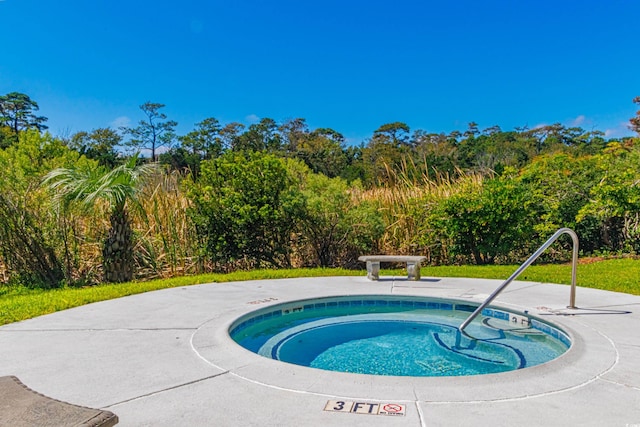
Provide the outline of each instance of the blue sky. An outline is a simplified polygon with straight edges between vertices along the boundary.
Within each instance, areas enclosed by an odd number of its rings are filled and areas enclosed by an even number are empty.
[[[179,123],[178,132],[184,134],[205,117],[215,117],[223,123],[235,121],[248,125],[265,116],[279,121],[302,116],[311,128],[326,127],[338,130],[354,144],[367,138],[382,124],[398,121],[432,133],[466,129],[468,123],[475,120],[481,129],[496,125],[507,131],[515,127],[557,123],[605,131],[610,138],[633,134],[625,127],[637,108],[630,100],[640,95],[640,48],[639,41],[640,2],[636,0],[488,0],[434,1],[374,0],[272,1],[250,0],[207,1],[121,0],[0,0],[0,37],[3,47],[0,62],[0,95],[15,91],[26,93],[40,105],[40,113],[48,118],[51,132],[63,136],[81,130],[135,123],[143,118],[138,106],[147,101],[167,104],[163,111]]]

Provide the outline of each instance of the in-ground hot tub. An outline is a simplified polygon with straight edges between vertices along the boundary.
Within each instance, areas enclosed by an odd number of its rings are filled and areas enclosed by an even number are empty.
[[[272,306],[246,314],[232,323],[229,329],[230,336],[244,348],[268,358],[303,366],[333,371],[378,375],[427,377],[479,375],[517,370],[542,364],[558,357],[569,349],[571,341],[567,333],[558,327],[527,314],[494,307],[485,309],[480,317],[465,330],[473,340],[460,333],[458,327],[477,306],[459,300],[406,296],[382,295],[357,295],[300,300]]]

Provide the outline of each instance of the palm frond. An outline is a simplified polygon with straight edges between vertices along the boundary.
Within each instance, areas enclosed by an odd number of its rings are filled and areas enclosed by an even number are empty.
[[[131,158],[125,163],[108,172],[103,169],[79,169],[59,168],[52,171],[44,177],[43,184],[56,192],[55,198],[60,203],[67,205],[74,202],[89,207],[95,206],[98,200],[104,200],[108,202],[113,210],[122,210],[128,200],[136,203],[138,194],[146,178],[158,169],[155,164],[137,164],[138,155]]]
[[[97,191],[98,180],[103,171],[99,169],[94,170],[86,169],[77,169],[59,168],[47,173],[42,184],[55,191],[54,200],[59,204],[66,206],[73,202],[77,202],[82,205],[90,205],[86,201],[87,196]]]

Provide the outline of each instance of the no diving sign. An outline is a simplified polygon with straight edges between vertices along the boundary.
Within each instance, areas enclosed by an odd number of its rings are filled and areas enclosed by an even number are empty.
[[[380,407],[378,414],[381,415],[405,415],[405,405],[390,403],[386,404],[381,404]]]
[[[406,405],[394,403],[376,403],[351,401],[329,400],[324,409],[325,411],[340,412],[346,412],[360,414],[378,415],[397,416],[404,416],[406,413]]]

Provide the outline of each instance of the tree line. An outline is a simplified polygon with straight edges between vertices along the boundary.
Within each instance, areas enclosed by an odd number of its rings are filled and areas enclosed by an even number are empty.
[[[0,167],[7,172],[0,180],[0,273],[3,281],[49,287],[236,269],[308,266],[357,266],[357,255],[372,251],[426,255],[432,264],[516,262],[526,257],[558,227],[570,226],[579,233],[583,254],[636,253],[640,250],[640,143],[638,138],[606,139],[603,133],[555,124],[531,129],[502,130],[497,126],[481,130],[472,122],[464,131],[445,134],[412,130],[402,122],[383,124],[361,145],[349,146],[340,132],[326,128],[310,129],[303,118],[279,122],[266,118],[248,126],[205,118],[185,135],[175,135],[176,124],[163,113],[164,104],[148,102],[140,106],[143,118],[135,127],[93,129],[62,138],[46,133],[46,118],[37,115],[38,105],[25,94],[11,93],[0,97]],[[630,121],[629,127],[640,135],[640,111]],[[564,251],[557,250],[546,257],[563,259]]]

